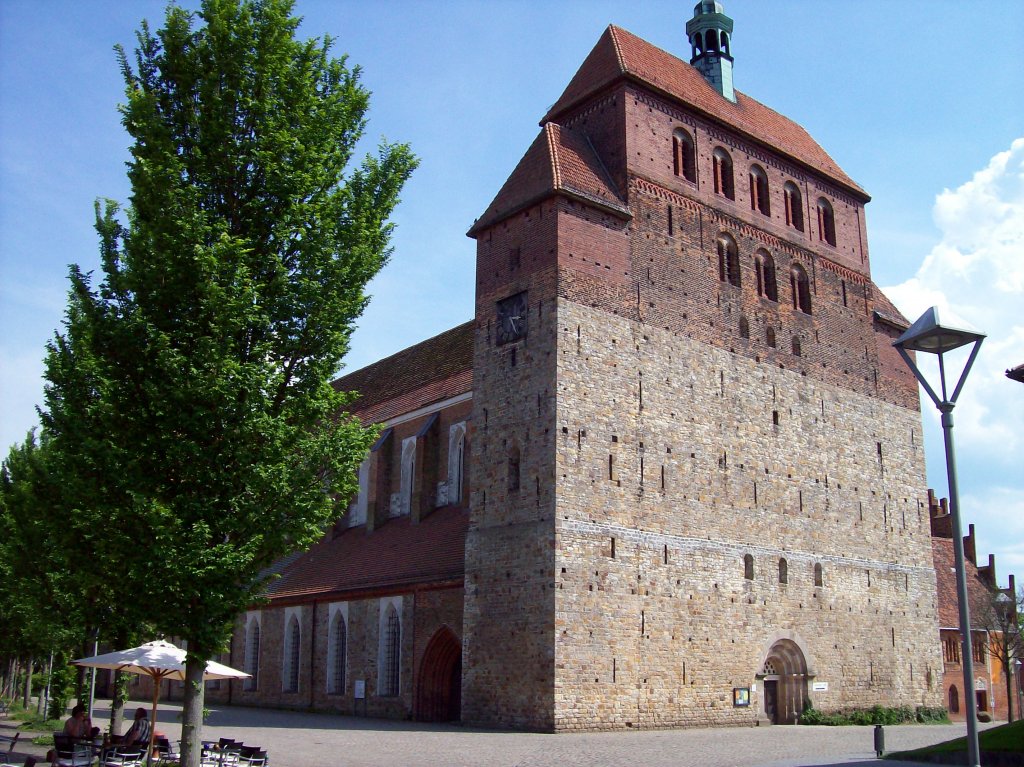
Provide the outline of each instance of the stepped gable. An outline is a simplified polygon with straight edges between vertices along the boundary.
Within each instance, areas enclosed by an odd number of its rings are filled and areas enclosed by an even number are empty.
[[[576,132],[553,123],[543,125],[542,130],[483,215],[474,224],[468,233],[470,237],[488,226],[538,202],[554,194],[561,194],[601,208],[627,219],[631,216],[625,202],[616,190],[603,165],[587,139]]]
[[[351,412],[359,416],[364,423],[379,423],[394,417],[472,390],[473,338],[473,322],[470,321],[336,380],[333,385],[336,390],[355,391],[360,395],[350,407]]]
[[[735,91],[736,103],[723,97],[704,78],[698,70],[682,60],[621,28],[611,25],[606,30],[562,94],[543,119],[541,124],[562,119],[569,110],[596,95],[621,79],[631,80],[695,109],[708,117],[797,162],[829,178],[866,203],[870,198],[801,126],[739,91]]]
[[[939,627],[945,629],[959,629],[959,606],[955,569],[955,557],[952,539],[932,536],[933,561],[936,577]],[[972,629],[986,629],[985,622],[986,606],[990,603],[992,596],[990,589],[979,573],[975,564],[965,557],[966,579]]]
[[[454,581],[461,586],[464,573],[465,540],[469,517],[467,508],[448,507],[437,510],[416,523],[408,516],[392,519],[368,535],[363,526],[348,528],[336,537],[326,537],[284,570],[281,578],[270,584],[266,594],[274,603],[290,600],[303,601],[309,597],[386,588],[391,591],[408,590],[408,585],[423,583],[437,584]]]

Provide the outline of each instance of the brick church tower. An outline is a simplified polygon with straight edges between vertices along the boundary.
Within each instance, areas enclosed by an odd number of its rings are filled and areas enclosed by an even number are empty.
[[[470,518],[465,553],[462,720],[475,723],[553,730],[795,721],[807,701],[822,710],[874,705],[940,705],[941,670],[917,386],[890,346],[906,323],[871,280],[864,212],[869,197],[800,126],[733,88],[732,24],[719,3],[704,0],[687,26],[690,64],[614,26],[607,29],[546,117],[535,141],[469,234],[477,241]]]

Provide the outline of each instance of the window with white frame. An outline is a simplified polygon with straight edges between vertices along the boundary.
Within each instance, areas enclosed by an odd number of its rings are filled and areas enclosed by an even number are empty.
[[[258,689],[260,649],[260,634],[261,630],[260,621],[260,612],[248,612],[246,618],[244,662],[244,669],[251,677],[244,679],[243,690],[254,691]]]
[[[456,504],[461,503],[465,461],[465,447],[466,425],[464,421],[451,425],[449,433],[448,472],[447,480],[448,498],[448,504]]]
[[[299,677],[301,642],[301,608],[286,608],[284,621],[285,629],[283,645],[284,649],[282,681],[282,688],[284,692],[299,692]]]
[[[402,440],[402,449],[400,483],[400,502],[399,515],[405,515],[411,512],[412,487],[415,475],[416,451],[416,437],[410,437]]]
[[[360,465],[358,471],[358,478],[359,488],[357,496],[349,508],[348,515],[348,523],[350,527],[365,524],[367,520],[367,513],[369,481],[370,460],[368,456]]]
[[[378,694],[382,696],[397,696],[400,691],[401,643],[401,617],[402,597],[382,598],[380,602],[379,646],[379,663]]]
[[[348,602],[332,603],[329,607],[329,623],[327,670],[327,693],[340,695],[345,693],[346,683]]]

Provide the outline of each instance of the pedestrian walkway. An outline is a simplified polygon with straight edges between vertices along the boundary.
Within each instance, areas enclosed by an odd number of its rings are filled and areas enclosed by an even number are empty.
[[[203,738],[229,737],[268,749],[272,767],[603,767],[826,767],[832,765],[914,767],[910,762],[880,762],[873,757],[873,727],[789,726],[583,733],[559,735],[485,730],[466,727],[238,707],[213,708],[203,731]],[[911,749],[964,735],[964,724],[950,725],[908,725],[885,727],[886,747],[891,751]],[[180,737],[180,704],[160,703],[157,729],[173,740]],[[94,722],[101,727],[109,715],[108,702],[100,701],[94,711]],[[42,756],[47,749],[36,746],[18,750]],[[126,704],[127,711],[146,702]]]

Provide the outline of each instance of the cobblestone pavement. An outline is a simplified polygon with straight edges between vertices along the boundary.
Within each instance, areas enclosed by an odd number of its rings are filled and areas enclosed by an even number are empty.
[[[700,729],[568,734],[518,733],[475,729],[452,725],[438,725],[236,707],[214,708],[203,731],[204,738],[230,737],[268,749],[273,767],[577,767],[807,767],[889,765],[914,766],[908,762],[877,762],[873,752],[873,727],[781,727]],[[887,751],[905,750],[964,735],[965,725],[896,725],[884,728]],[[180,735],[177,704],[160,704],[157,730],[176,740]],[[102,701],[95,707],[95,723],[102,724],[110,713]],[[19,752],[44,755],[45,747],[19,748]]]

